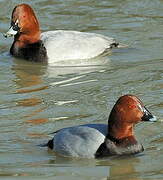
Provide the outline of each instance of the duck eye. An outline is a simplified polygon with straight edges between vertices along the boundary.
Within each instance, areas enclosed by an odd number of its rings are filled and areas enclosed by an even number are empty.
[[[136,105],[129,105],[129,108],[132,109],[136,108]]]

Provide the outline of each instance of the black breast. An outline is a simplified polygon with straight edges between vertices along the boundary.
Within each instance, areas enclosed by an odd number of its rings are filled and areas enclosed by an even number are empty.
[[[47,53],[46,49],[43,44],[41,40],[36,43],[31,44],[27,44],[26,46],[22,48],[18,48],[14,46],[14,43],[12,46],[10,50],[10,52],[13,56],[25,59],[30,61],[41,62],[47,62]]]
[[[97,150],[95,154],[95,157],[98,158],[102,158],[107,156],[116,155],[125,155],[136,154],[144,151],[144,149],[142,145],[136,142],[137,143],[131,144],[127,144],[124,146],[123,142],[116,143],[112,141],[111,140],[106,138],[104,142],[100,146]]]

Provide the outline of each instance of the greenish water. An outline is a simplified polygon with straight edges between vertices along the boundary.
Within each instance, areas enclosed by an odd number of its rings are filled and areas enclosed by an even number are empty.
[[[163,112],[163,1],[159,0],[152,1],[148,0],[126,0],[122,1],[118,0],[103,1],[85,0],[59,0],[55,1],[41,0],[34,1],[25,1],[31,5],[35,9],[43,31],[58,29],[76,30],[90,32],[94,32],[113,37],[126,44],[129,44],[129,48],[123,49],[115,49],[108,57],[100,57],[88,62],[80,62],[78,66],[61,67],[60,65],[56,66],[49,66],[28,62],[11,57],[8,52],[11,45],[12,39],[4,39],[1,34],[0,39],[0,138],[0,179],[45,179],[55,179],[60,180],[64,179],[71,180],[75,179],[96,180],[124,180],[163,179],[163,124],[162,120]],[[69,159],[56,156],[45,148],[41,148],[37,145],[47,141],[50,137],[48,134],[60,128],[87,123],[103,123],[107,122],[108,115],[114,103],[120,95],[127,93],[131,93],[139,96],[150,110],[156,115],[159,121],[155,123],[142,123],[136,127],[136,135],[145,147],[145,151],[142,155],[124,158],[109,158],[101,160],[75,159]],[[17,4],[24,1],[19,0],[1,0],[0,5],[1,9],[0,14],[0,31],[5,32],[9,26],[10,17],[13,7]]]

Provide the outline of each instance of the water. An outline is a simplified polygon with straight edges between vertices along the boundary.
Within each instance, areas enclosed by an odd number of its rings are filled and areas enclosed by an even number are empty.
[[[52,66],[47,66],[42,64],[29,62],[11,57],[8,52],[12,39],[4,39],[1,34],[0,38],[0,137],[0,179],[41,179],[74,180],[79,179],[94,180],[119,179],[124,180],[163,179],[163,134],[162,130],[163,126],[162,122],[163,110],[163,69],[163,10],[163,1],[159,0],[152,1],[148,0],[127,0],[123,1],[105,0],[101,1],[85,0],[60,0],[56,1],[40,0],[36,1],[27,1],[35,10],[39,19],[43,31],[58,29],[76,30],[103,34],[117,39],[121,42],[130,45],[125,49],[116,49],[109,55],[105,57],[99,57],[93,60],[79,62],[78,66],[74,67],[73,61],[70,67]],[[109,158],[101,160],[64,158],[55,155],[45,148],[41,148],[36,145],[46,142],[50,137],[48,134],[60,128],[87,123],[103,123],[107,122],[108,115],[113,105],[119,96],[127,93],[131,93],[139,96],[147,106],[158,119],[157,123],[145,123],[139,124],[136,128],[136,135],[145,148],[145,152],[139,156],[120,158]],[[1,0],[0,5],[1,9],[0,14],[0,31],[5,32],[8,28],[12,9],[17,4],[23,2],[20,0],[15,0],[11,1]]]

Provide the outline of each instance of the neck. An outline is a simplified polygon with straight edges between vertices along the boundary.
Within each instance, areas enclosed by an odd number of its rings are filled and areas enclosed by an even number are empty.
[[[109,125],[108,129],[108,133],[106,137],[107,138],[109,139],[118,145],[118,144],[122,146],[127,146],[132,144],[136,144],[137,142],[137,141],[134,135],[133,129],[134,129],[133,125],[120,124],[122,125],[118,126],[119,123],[115,123],[115,124],[110,127]]]
[[[109,123],[108,130],[108,136],[112,137],[116,139],[121,139],[131,136],[133,136],[134,132],[133,128],[134,129],[133,125],[129,125],[125,123],[120,123],[122,124],[118,123],[113,123],[115,124]]]
[[[137,144],[137,141],[134,136],[129,136],[124,138],[118,139],[115,138],[109,134],[106,136],[106,139],[108,139],[113,142],[116,146],[125,147],[129,147],[129,146]]]
[[[40,39],[40,32],[35,32],[37,33],[27,34],[22,34],[24,33],[19,34],[14,37],[14,41],[15,45],[21,48],[22,48],[29,44],[37,43]]]

